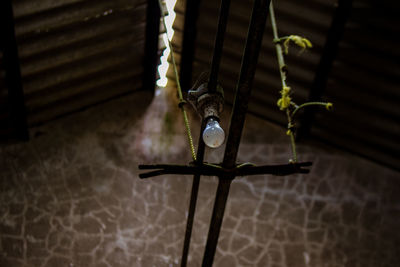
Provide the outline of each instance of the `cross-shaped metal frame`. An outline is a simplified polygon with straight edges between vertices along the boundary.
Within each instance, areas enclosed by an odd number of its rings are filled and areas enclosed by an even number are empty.
[[[181,266],[186,266],[198,190],[200,176],[217,176],[219,180],[203,259],[202,267],[211,267],[213,262],[231,183],[235,177],[241,176],[267,174],[278,175],[287,175],[297,173],[306,173],[310,171],[304,167],[311,166],[311,162],[297,163],[292,163],[281,165],[273,165],[255,166],[251,164],[237,164],[236,161],[250,96],[266,21],[271,0],[255,0],[253,7],[247,38],[234,100],[229,129],[223,161],[221,164],[208,164],[203,162],[205,146],[200,137],[197,153],[197,161],[187,165],[170,165],[166,164],[146,165],[139,165],[139,169],[155,170],[150,172],[140,174],[141,179],[164,174],[194,175],[183,253],[182,257]],[[217,35],[216,37],[209,81],[209,91],[215,91],[222,51],[224,38],[229,10],[230,0],[222,0],[221,3]],[[201,127],[201,134],[205,126],[204,120]]]

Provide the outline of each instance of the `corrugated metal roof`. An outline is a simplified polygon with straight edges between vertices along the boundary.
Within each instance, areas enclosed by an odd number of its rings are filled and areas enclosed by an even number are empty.
[[[395,10],[398,5],[395,1],[388,0],[381,4],[366,0],[354,1],[353,12],[347,24],[323,99],[334,102],[335,110],[331,113],[322,111],[318,114],[312,129],[311,134],[319,139],[398,169],[400,165],[396,155],[400,154],[400,144],[397,140],[399,133],[400,110],[398,106],[399,101],[398,80],[399,75],[397,41],[399,25]],[[276,17],[280,36],[295,34],[307,37],[313,44],[313,48],[300,54],[297,49],[292,47],[286,59],[289,72],[287,81],[294,91],[294,101],[300,104],[308,99],[310,88],[315,78],[315,73],[318,66],[335,10],[336,0],[306,0],[304,1],[275,1]],[[278,109],[276,102],[279,97],[280,80],[270,23],[268,22],[264,37],[249,110],[266,119],[282,125],[287,125],[285,114]],[[252,5],[252,1],[232,0],[219,78],[221,84],[225,90],[227,102],[231,103],[238,75]],[[219,1],[203,0],[200,5],[195,52],[193,79],[204,70],[209,70],[217,25]],[[178,1],[176,7],[177,17],[174,27],[175,31],[174,42],[177,53],[181,51],[185,1]],[[169,77],[173,79],[171,71]]]
[[[364,0],[359,0],[354,2],[352,14],[347,24],[329,80],[325,95],[335,103],[335,112],[330,114],[318,115],[312,129],[312,134],[326,141],[396,168],[400,168],[398,157],[400,153],[400,143],[398,139],[400,135],[400,94],[399,87],[400,67],[399,63],[398,38],[400,32],[398,12],[400,5],[397,1],[376,2]]]
[[[10,124],[9,116],[8,97],[8,93],[7,89],[5,85],[5,74],[4,70],[2,56],[0,59],[0,126],[1,124],[0,131],[0,137],[5,136],[3,137],[7,137],[11,135],[13,131],[13,128]]]
[[[118,0],[114,1],[96,0],[29,1],[23,0],[13,1],[16,33],[19,52],[26,107],[28,111],[28,125],[34,125],[106,100],[141,88],[142,84],[147,2],[142,0]]]

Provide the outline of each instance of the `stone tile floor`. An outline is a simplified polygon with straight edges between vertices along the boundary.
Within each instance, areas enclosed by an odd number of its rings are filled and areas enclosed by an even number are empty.
[[[137,165],[141,163],[188,163],[190,158],[180,116],[165,90],[159,91],[153,101],[147,93],[138,93],[32,129],[30,142],[0,148],[0,267],[35,266],[74,267],[179,266],[192,178],[187,176],[166,176],[143,180],[139,179]],[[311,174],[283,177],[263,176],[238,178],[232,185],[214,266],[328,267],[339,266],[359,267],[400,266],[400,180],[399,173],[364,160],[321,145],[300,145],[300,159],[314,161]],[[289,157],[288,142],[283,129],[249,115],[239,154],[239,161],[249,161],[259,164],[287,162]],[[188,266],[200,266],[216,187],[216,178],[204,177],[201,182]],[[219,162],[223,152],[221,148],[207,153],[206,157],[209,162]],[[198,134],[198,117],[192,116],[193,131],[196,139]]]

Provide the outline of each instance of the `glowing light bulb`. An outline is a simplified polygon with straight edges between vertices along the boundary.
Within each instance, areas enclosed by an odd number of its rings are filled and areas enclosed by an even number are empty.
[[[202,137],[204,142],[208,147],[212,148],[216,148],[222,145],[224,141],[225,137],[225,135],[224,131],[220,126],[217,120],[216,120],[212,118],[208,119],[207,124],[203,132]]]

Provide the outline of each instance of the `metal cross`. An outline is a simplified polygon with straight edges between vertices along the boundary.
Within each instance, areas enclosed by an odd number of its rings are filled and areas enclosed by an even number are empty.
[[[252,86],[256,69],[261,44],[269,7],[271,0],[255,0],[252,13],[238,82],[236,88],[235,98],[232,111],[229,129],[223,161],[221,164],[209,164],[203,162],[204,152],[205,145],[200,137],[197,155],[197,162],[194,162],[189,165],[170,165],[166,164],[146,165],[139,165],[139,169],[148,169],[153,171],[140,174],[139,178],[146,178],[165,174],[194,175],[191,199],[189,207],[189,213],[182,257],[181,266],[186,266],[186,264],[195,209],[200,176],[217,176],[219,181],[206,244],[202,265],[202,267],[211,267],[213,262],[231,183],[237,176],[258,175],[262,174],[285,175],[297,173],[307,173],[310,171],[304,167],[311,166],[311,162],[296,163],[292,163],[281,165],[271,165],[257,166],[250,164],[237,164],[236,161]],[[215,87],[215,82],[218,74],[219,64],[221,58],[223,42],[223,36],[225,32],[230,0],[222,0],[221,4],[218,29],[214,50],[212,65],[210,76],[211,86]],[[201,131],[205,128],[203,120]]]

